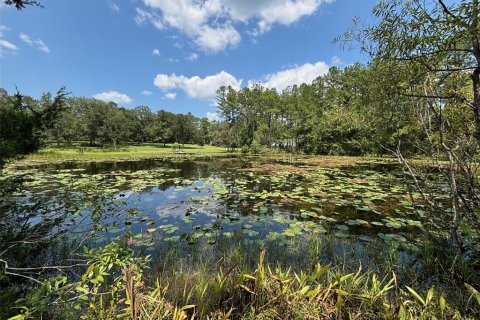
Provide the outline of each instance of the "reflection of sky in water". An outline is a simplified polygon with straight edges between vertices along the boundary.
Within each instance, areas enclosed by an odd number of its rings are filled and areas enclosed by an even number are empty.
[[[353,219],[379,220],[387,214],[396,214],[397,207],[378,207],[382,212],[366,211],[362,209],[363,204],[357,201],[368,197],[368,192],[375,192],[374,196],[391,188],[387,183],[378,183],[374,190],[370,184],[377,181],[368,178],[374,174],[384,178],[384,174],[371,168],[335,169],[327,171],[321,182],[329,182],[333,191],[341,193],[341,198],[335,199],[328,193],[317,196],[308,195],[310,188],[314,194],[318,183],[299,176],[280,176],[280,181],[275,184],[265,175],[235,171],[248,165],[243,162],[201,161],[168,162],[151,160],[145,161],[120,163],[110,166],[106,163],[85,165],[85,170],[71,171],[71,175],[98,175],[113,182],[126,181],[117,188],[123,191],[114,192],[112,198],[117,207],[111,210],[111,215],[103,220],[105,228],[98,232],[99,238],[103,235],[109,238],[128,232],[133,235],[142,234],[137,238],[155,243],[165,239],[210,241],[220,236],[229,237],[241,237],[254,240],[288,241],[294,237],[300,238],[313,232],[336,234],[338,238],[333,248],[335,255],[342,256],[347,248],[362,253],[365,243],[355,240],[358,235],[376,237],[379,232],[392,233],[401,231],[388,229],[384,226],[347,224]],[[43,180],[33,180],[29,188],[34,198],[41,193],[55,195],[59,183],[45,174]],[[336,218],[336,222],[309,217],[314,207],[320,207],[328,218]],[[258,199],[264,189],[269,195],[271,191],[279,193],[275,199]],[[129,180],[146,181],[144,187],[133,188],[128,186]],[[57,165],[53,168],[45,168],[44,173],[61,172],[62,168]],[[161,183],[147,181],[155,173],[160,177]],[[281,201],[293,196],[297,197],[295,205]],[[216,197],[219,190],[226,192],[223,197]],[[398,195],[392,194],[391,199],[395,200]],[[390,198],[385,198],[383,202],[391,202]],[[296,193],[297,187],[305,187]],[[91,222],[88,217],[82,223]],[[347,228],[338,229],[339,224]],[[274,171],[272,178],[278,176]]]

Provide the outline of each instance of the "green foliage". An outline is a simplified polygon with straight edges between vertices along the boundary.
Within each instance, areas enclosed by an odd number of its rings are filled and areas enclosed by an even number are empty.
[[[0,167],[5,160],[37,151],[40,147],[46,130],[51,128],[59,115],[63,110],[67,93],[62,87],[52,101],[50,94],[45,94],[40,101],[36,101],[17,92],[14,96],[9,96],[5,90],[0,90]]]
[[[403,136],[410,138],[410,143],[405,146],[412,152],[418,153],[411,146],[419,139],[413,105],[407,103],[406,99],[392,99],[378,78],[386,68],[378,62],[364,65],[358,63],[341,69],[333,66],[326,75],[320,76],[310,84],[295,85],[286,89],[282,93],[256,85],[254,88],[246,87],[236,91],[231,88],[222,87],[217,92],[217,105],[227,124],[221,129],[228,138],[223,144],[229,143],[233,146],[250,146],[254,143],[266,148],[276,148],[313,154],[354,155],[385,154],[390,149],[395,147],[397,133],[401,131]],[[392,104],[397,107],[389,109]]]
[[[135,293],[136,288],[129,288],[129,284],[141,282],[143,272],[148,270],[149,256],[135,256],[133,251],[128,246],[126,241],[111,242],[100,248],[94,249],[84,249],[84,255],[90,257],[82,274],[79,279],[70,279],[66,276],[61,275],[46,279],[39,285],[32,288],[25,297],[16,302],[19,314],[9,319],[34,319],[44,316],[53,316],[58,319],[69,319],[73,318],[82,319],[105,319],[126,318],[130,315],[129,310],[132,306],[132,297]]]
[[[60,114],[59,118],[47,132],[49,138],[55,140],[58,146],[65,144],[70,147],[74,141],[84,141],[89,147],[98,146],[116,148],[118,144],[129,142],[140,143],[163,143],[164,147],[168,143],[178,142],[184,144],[192,144],[207,145],[212,143],[214,133],[217,129],[218,124],[210,122],[205,118],[201,119],[194,116],[190,113],[186,114],[176,114],[161,110],[154,114],[147,106],[140,106],[133,109],[127,109],[120,107],[113,103],[108,103],[94,99],[72,97],[66,100],[66,106]]]
[[[18,10],[22,10],[26,8],[28,6],[34,6],[43,7],[40,3],[39,1],[31,0],[4,0],[4,4],[7,5],[16,6],[14,7]]]
[[[65,277],[59,277],[45,282],[32,293],[29,301],[38,304],[22,307],[19,315],[10,319],[27,319],[41,315],[54,315],[58,318],[101,319],[129,318],[146,319],[269,319],[281,314],[284,319],[326,318],[387,319],[449,319],[456,318],[473,319],[480,306],[477,301],[469,301],[470,315],[463,314],[464,306],[453,305],[435,286],[419,291],[409,286],[401,285],[395,273],[383,276],[371,271],[363,272],[360,268],[352,272],[346,272],[332,266],[312,262],[312,267],[300,271],[268,263],[266,251],[262,250],[253,268],[240,264],[228,266],[232,256],[226,256],[217,261],[209,262],[213,269],[199,262],[185,269],[176,261],[169,269],[151,278],[150,284],[145,281],[145,261],[137,261],[123,245],[111,243],[103,249],[89,251],[90,260],[80,282],[69,283]],[[478,299],[478,291],[466,283],[465,289],[471,292],[474,299]],[[50,300],[50,310],[45,308]]]

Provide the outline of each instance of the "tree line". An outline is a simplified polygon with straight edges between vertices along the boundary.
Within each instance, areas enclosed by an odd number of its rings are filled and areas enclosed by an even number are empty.
[[[72,97],[66,100],[66,106],[48,134],[56,143],[70,145],[75,141],[82,141],[89,146],[116,146],[121,143],[129,142],[140,143],[179,143],[183,144],[192,143],[201,145],[210,144],[213,138],[213,124],[205,118],[199,118],[191,114],[177,114],[163,110],[154,113],[148,106],[139,106],[132,109],[128,109],[118,106],[112,102],[104,102],[92,98]]]
[[[21,154],[34,151],[48,140],[59,146],[71,146],[79,141],[84,146],[116,147],[123,143],[174,143],[225,146],[232,150],[239,148],[243,151],[259,152],[273,148],[310,154],[331,155],[378,155],[391,154],[401,139],[403,152],[409,156],[423,154],[429,138],[419,120],[424,109],[419,106],[418,100],[392,93],[397,85],[389,73],[389,66],[384,62],[375,59],[366,65],[358,63],[341,68],[333,67],[324,75],[318,77],[310,84],[293,85],[282,91],[257,85],[244,87],[239,90],[222,86],[217,91],[217,105],[222,121],[212,121],[189,114],[177,114],[163,110],[154,113],[148,106],[140,106],[130,109],[121,107],[112,102],[105,102],[91,98],[68,96],[63,89],[57,96],[45,92],[39,100],[18,94],[9,95],[6,90],[0,89],[0,115],[2,123],[0,142],[4,153],[11,153],[16,150]],[[450,128],[443,133],[447,137],[468,137],[475,128],[474,119],[464,111],[464,105],[455,101],[447,101],[442,107],[442,114]],[[462,79],[454,79],[457,90],[469,90],[468,76]],[[28,149],[19,146],[26,141],[32,144]],[[25,124],[31,132],[30,136],[25,131]]]
[[[232,148],[241,147],[255,149],[269,147],[276,147],[310,154],[333,155],[375,155],[392,154],[400,138],[403,142],[402,149],[408,155],[422,154],[422,144],[429,143],[419,121],[419,102],[394,93],[395,84],[388,78],[387,65],[379,60],[374,60],[366,65],[358,63],[341,68],[333,67],[324,75],[318,77],[310,84],[294,85],[279,93],[277,90],[256,85],[235,90],[230,87],[221,87],[217,92],[217,106],[226,123],[218,129],[224,131],[224,144]],[[449,122],[458,124],[455,128],[467,135],[474,125],[473,118],[466,115],[458,103],[445,103],[442,111]],[[460,88],[469,88],[468,78],[464,78]]]
[[[3,151],[2,158],[11,157],[14,153],[25,154],[36,150],[48,141],[54,142],[58,146],[71,146],[75,143],[87,146],[116,147],[120,144],[129,142],[136,143],[172,143],[205,145],[214,143],[218,139],[215,134],[217,123],[210,121],[206,118],[199,118],[191,114],[177,114],[163,110],[154,113],[148,106],[139,106],[132,109],[123,108],[112,102],[104,102],[93,98],[71,97],[63,90],[55,97],[50,93],[46,93],[38,100],[19,94],[9,95],[6,90],[0,88],[0,105],[1,133],[0,142]],[[30,143],[28,147],[21,147],[25,143]]]

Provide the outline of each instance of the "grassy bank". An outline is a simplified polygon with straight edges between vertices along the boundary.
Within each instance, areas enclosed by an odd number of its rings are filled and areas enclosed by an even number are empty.
[[[97,161],[120,160],[145,159],[161,157],[194,156],[224,155],[228,154],[227,149],[222,147],[192,145],[188,144],[175,146],[174,145],[152,144],[144,144],[140,145],[132,144],[126,144],[115,147],[117,148],[85,147],[76,146],[65,148],[61,148],[50,146],[42,149],[35,153],[30,154],[20,161],[25,163],[32,162],[48,162],[71,161]]]
[[[58,147],[52,144],[36,152],[11,162],[10,165],[17,166],[48,163],[56,163],[68,161],[74,161],[78,162],[91,161],[97,162],[106,161],[138,160],[160,158],[181,158],[222,156],[233,155],[254,156],[260,161],[257,171],[276,169],[267,166],[259,165],[267,160],[278,159],[283,163],[284,167],[290,164],[299,165],[327,167],[353,166],[355,165],[373,163],[381,164],[396,163],[396,159],[389,157],[369,157],[365,156],[361,157],[347,156],[325,156],[294,154],[275,149],[264,149],[260,154],[242,154],[239,150],[231,152],[227,148],[207,145],[203,146],[189,144],[181,145],[166,144],[168,145],[148,143],[149,144],[125,144],[119,145],[115,148],[111,147],[107,148],[95,147],[81,147],[79,143],[69,147]]]

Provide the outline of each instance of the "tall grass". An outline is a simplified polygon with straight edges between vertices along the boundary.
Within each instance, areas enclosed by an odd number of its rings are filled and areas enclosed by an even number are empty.
[[[220,240],[214,246],[199,242],[190,246],[184,243],[161,246],[148,264],[144,252],[135,251],[124,242],[121,246],[115,242],[89,252],[91,259],[79,282],[70,282],[64,278],[64,286],[58,284],[59,280],[51,281],[47,287],[55,287],[49,306],[40,314],[45,318],[65,318],[65,314],[82,319],[262,319],[479,319],[480,312],[479,276],[467,261],[458,257],[456,252],[429,246],[422,247],[414,257],[406,258],[395,246],[390,247],[373,243],[360,250],[348,239],[340,249],[335,238],[312,236],[308,238],[297,238],[287,243],[261,243],[235,239]],[[38,313],[23,312],[24,319],[30,315],[38,318]]]

